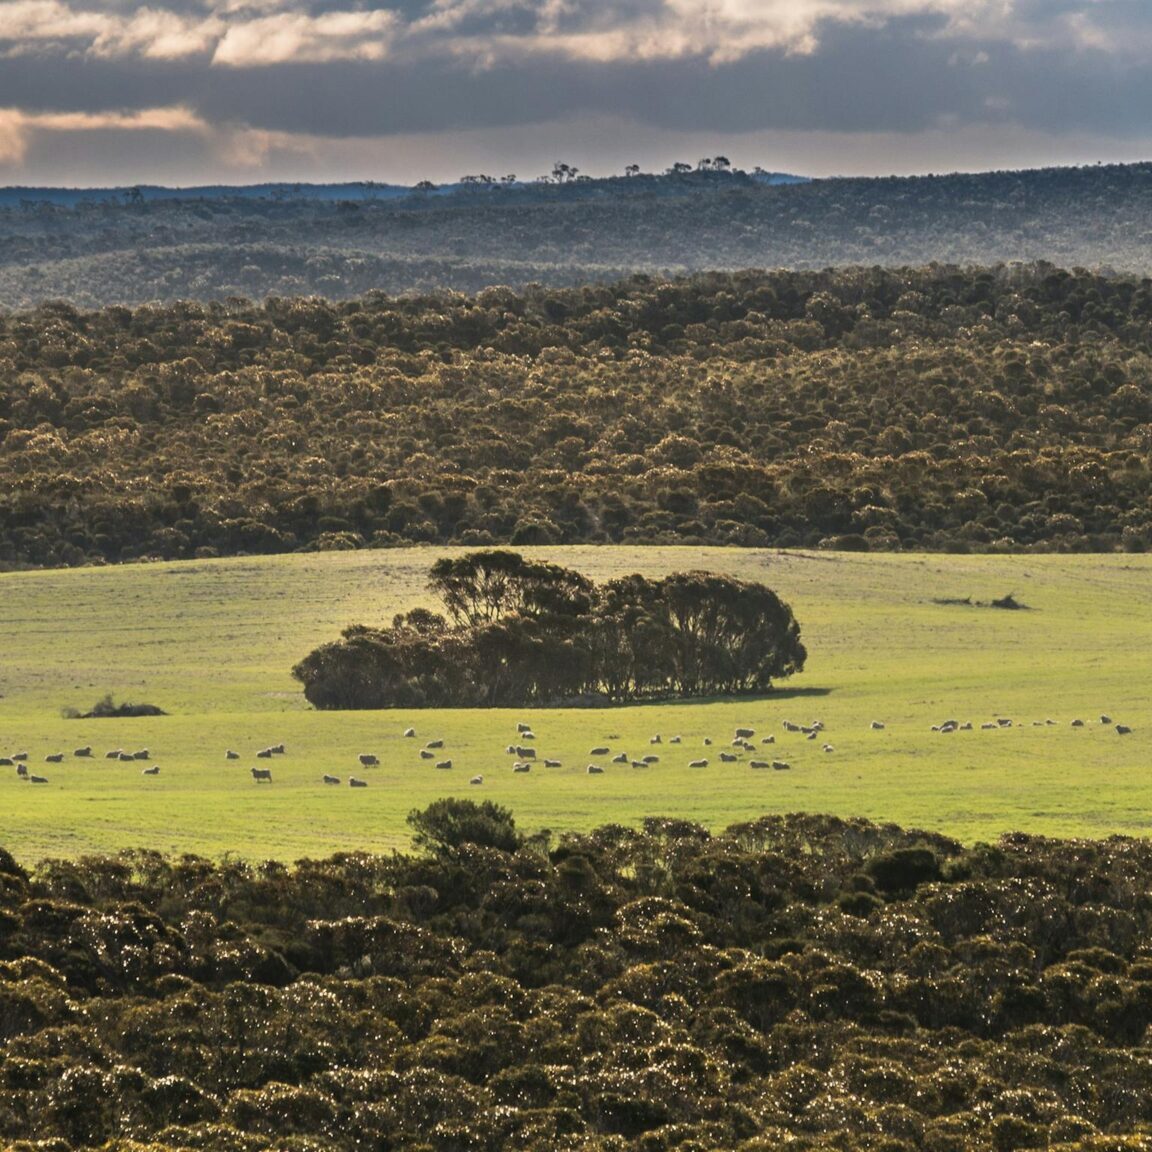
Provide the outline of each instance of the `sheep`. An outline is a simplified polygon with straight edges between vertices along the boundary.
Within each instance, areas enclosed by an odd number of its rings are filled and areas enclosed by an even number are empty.
[[[338,785],[342,782],[339,777],[329,774],[324,774],[322,778],[324,785]]]
[[[651,745],[656,745],[661,744],[661,736],[658,734],[651,736],[650,741],[649,741]]]
[[[829,743],[824,743],[821,749],[826,753],[830,753],[834,751],[834,746]]]
[[[239,753],[231,749],[227,749],[225,754],[225,758],[230,761],[237,760],[241,758]]]
[[[588,763],[586,770],[587,774],[604,774],[604,768],[593,763]]]
[[[628,754],[624,752],[620,752],[616,756],[612,757],[612,763],[629,763],[629,758]]]
[[[997,723],[999,727],[1006,728],[1013,726],[1013,721],[1008,718],[997,718]]]
[[[40,775],[30,774],[28,777],[29,782],[33,784],[48,784],[48,778]]]
[[[522,735],[531,730],[531,725],[520,721],[517,725],[517,734]]]
[[[1085,725],[1082,719],[1077,718],[1072,721],[1070,726],[1076,728],[1084,727]]]
[[[518,745],[515,750],[517,757],[522,760],[534,760],[538,757],[535,747],[527,747]]]
[[[29,753],[25,751],[17,753],[14,753],[11,758],[15,761],[27,761],[29,758]]]
[[[379,758],[374,754],[362,753],[358,755],[358,760],[362,767],[372,767],[379,766]]]
[[[435,763],[435,769],[448,770],[453,767],[453,762],[450,758],[440,761]]]
[[[531,766],[529,763],[524,763],[518,762],[513,764],[513,773],[526,773],[530,772]]]
[[[755,733],[754,729],[750,728],[745,728],[737,727],[734,734],[737,739],[750,739],[754,737]]]
[[[870,728],[875,731],[884,730],[885,724],[882,722],[876,720],[872,720],[870,724]]]
[[[681,736],[677,735],[670,737],[669,743],[679,745],[681,742]]]
[[[27,766],[22,763],[16,764],[16,772],[19,777],[27,778],[29,773]]]
[[[115,749],[105,753],[105,759],[119,760],[123,753],[123,749]]]
[[[414,728],[410,727],[404,730],[403,736],[406,738],[413,738],[416,736],[416,732]]]
[[[349,783],[350,787],[357,788],[366,788],[368,785],[367,781],[354,777],[349,777]]]
[[[150,758],[148,749],[140,749],[132,754],[134,760],[146,760]]]
[[[705,737],[703,740],[703,746],[710,746],[712,743],[712,739],[709,737]]]
[[[122,752],[118,758],[121,763],[135,762],[135,757],[132,753]]]
[[[79,758],[91,757],[92,751],[91,746],[84,746],[73,750],[73,756]]]
[[[470,778],[469,785],[482,785],[484,781],[484,777],[481,773]]]
[[[643,760],[632,760],[630,765],[634,768],[645,768],[649,765]]]
[[[1113,723],[1112,719],[1109,715],[1103,714],[1100,717],[1100,723],[1104,725],[1108,725]]]
[[[63,761],[64,757],[62,753],[53,753],[45,756],[45,762],[50,763],[60,763]]]
[[[285,755],[285,745],[281,743],[269,747],[269,751],[275,755]]]
[[[965,731],[969,731],[973,730],[973,725],[971,721],[965,721],[960,726],[960,730]]]
[[[703,768],[707,767],[709,763],[708,759],[697,759],[689,762],[689,768]]]
[[[660,757],[653,754],[649,754],[641,758],[645,764],[650,764],[659,763]]]
[[[158,776],[160,772],[160,769],[158,765],[154,765],[150,767],[142,770],[142,775],[149,776]]]
[[[257,754],[257,758],[267,759],[271,759],[273,754],[271,748],[266,748],[258,751]]]
[[[506,746],[506,754],[516,756],[516,745],[509,744],[511,745]]]
[[[981,730],[996,730],[999,726],[994,722],[985,722],[981,724]]]
[[[435,753],[426,749],[420,749],[420,759],[431,760],[435,759]]]
[[[444,747],[444,743],[443,739],[436,739],[426,743],[425,747],[428,749],[441,749]]]
[[[552,759],[544,759],[544,767],[549,768],[558,768],[562,766],[562,762],[560,760]]]
[[[790,721],[786,720],[781,724],[785,731],[794,733],[800,731],[800,726]]]
[[[254,781],[259,782],[263,781],[272,782],[272,772],[270,768],[252,767],[250,770]]]
[[[772,760],[771,765],[772,769],[778,771],[790,770],[792,766],[788,762],[780,760]]]
[[[536,737],[535,733],[529,730],[520,734],[524,739],[531,739],[535,741]]]
[[[610,748],[605,746],[598,746],[590,750],[589,756],[601,756],[608,755],[610,751]]]
[[[1115,726],[1116,734],[1123,735],[1130,734],[1132,730],[1130,726],[1119,723],[1118,722]]]
[[[735,754],[722,751],[719,755],[719,761],[729,763],[738,761],[738,756]]]
[[[10,767],[14,765],[16,761],[10,757],[0,757],[0,766],[6,766]]]
[[[818,730],[812,729],[806,736],[806,740],[816,740],[818,737]]]
[[[754,759],[749,762],[749,767],[755,769],[766,769],[770,767],[770,762],[768,761],[758,759]]]
[[[774,735],[770,734],[762,738],[761,743],[763,745],[770,745],[775,743],[775,739]]]

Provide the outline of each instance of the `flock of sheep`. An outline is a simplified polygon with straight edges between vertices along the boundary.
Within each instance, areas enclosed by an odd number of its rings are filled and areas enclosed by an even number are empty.
[[[728,749],[717,750],[716,757],[721,763],[746,763],[750,769],[791,770],[790,761],[763,757],[762,747],[776,744],[775,734],[762,735],[755,744],[756,731],[750,727],[737,727]],[[606,770],[603,762],[642,770],[660,762],[660,755],[651,751],[636,758],[621,750],[613,753],[613,745],[621,739],[616,733],[590,750],[585,772],[590,775],[602,775]],[[517,724],[516,740],[506,746],[513,774],[529,773],[536,764],[549,769],[563,767],[562,760],[538,757],[532,725],[522,722]],[[835,747],[822,739],[825,725],[817,719],[806,725],[783,720],[783,733],[819,742],[823,753],[834,753]],[[23,751],[0,757],[0,767],[14,767],[19,778],[32,784],[48,784],[48,776],[29,770],[29,752]],[[443,756],[444,739],[429,740],[419,751],[419,758],[440,770],[453,770],[453,760]],[[104,753],[105,759],[126,763],[151,760],[148,748],[130,752],[119,748]],[[931,726],[931,732],[946,734],[975,730],[973,722],[950,719]],[[256,751],[256,759],[269,760],[286,754],[284,744],[275,744]],[[250,772],[254,783],[272,783],[272,766],[252,766]],[[979,730],[1001,730],[1015,726],[1012,719],[1000,717],[980,724]],[[1131,725],[1115,723],[1108,714],[1099,716],[1100,725],[1112,728],[1120,736],[1131,734]],[[649,746],[682,745],[682,736],[651,735]],[[361,770],[380,766],[381,760],[375,753],[360,753],[358,759]],[[709,767],[711,754],[687,760],[688,768],[701,769]],[[90,746],[73,749],[72,757],[88,760],[94,755]],[[325,786],[342,785],[341,777],[324,772],[321,779]],[[349,787],[366,788],[369,782],[361,776],[348,776]],[[44,756],[45,763],[62,763],[67,757],[60,751]],[[141,770],[142,776],[159,776],[161,767],[155,763]],[[1057,720],[1031,721],[1034,727],[1055,727]],[[228,749],[224,757],[231,762],[242,758],[238,752]],[[883,731],[887,727],[882,721],[872,720],[870,730]],[[484,785],[483,774],[470,776],[470,785]],[[1068,725],[1076,729],[1087,726],[1084,720],[1076,718]],[[416,739],[415,728],[406,728],[404,738]],[[712,738],[703,737],[703,746],[712,747]]]

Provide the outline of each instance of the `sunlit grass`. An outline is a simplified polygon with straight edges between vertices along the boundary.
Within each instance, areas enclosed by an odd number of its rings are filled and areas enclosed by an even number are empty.
[[[700,567],[769,583],[794,607],[810,652],[808,669],[767,699],[593,710],[318,713],[309,710],[289,672],[293,662],[352,622],[387,623],[395,612],[430,601],[424,587],[428,567],[443,551],[424,549],[241,559],[0,575],[0,756],[23,748],[50,783],[33,787],[0,768],[0,842],[24,861],[143,845],[167,851],[295,859],[343,850],[407,848],[406,814],[442,795],[485,797],[511,807],[522,829],[583,829],[655,815],[684,816],[717,828],[767,812],[824,811],[941,830],[972,842],[1016,828],[1056,835],[1144,834],[1152,807],[1152,558],[1125,556],[954,557],[579,547],[523,550],[583,571],[598,581],[637,570],[653,575]],[[763,756],[788,760],[791,771],[758,770],[717,760],[739,724],[776,737]],[[103,695],[162,706],[169,716],[128,720],[66,720],[61,709],[87,710]],[[506,750],[520,719],[532,723],[540,760],[528,774],[513,774]],[[660,762],[642,770],[597,756],[605,774],[588,776],[589,750],[604,743],[635,758],[658,753]],[[984,602],[1010,591],[1031,610],[1016,612],[936,603],[968,596]],[[288,752],[272,761],[272,785],[252,781],[256,750],[281,741]],[[117,763],[102,754],[116,748],[148,750],[161,775],[142,778],[143,762]],[[431,737],[443,738],[454,768],[437,771],[418,752]],[[782,722],[821,719],[826,730],[815,742],[783,731]],[[930,731],[947,718],[973,722],[974,730],[945,735]],[[1133,727],[1128,737],[1099,722],[1102,712]],[[982,732],[980,724],[998,717],[1013,719],[1013,727]],[[359,769],[359,752],[378,754],[381,767]],[[73,748],[91,743],[92,760],[73,759]],[[350,773],[369,780],[366,790],[346,787]],[[44,764],[46,753],[67,752],[64,764]],[[342,777],[340,788],[320,783],[324,772]],[[689,759],[705,756],[708,769],[688,769]],[[562,768],[543,769],[544,756],[561,760]]]

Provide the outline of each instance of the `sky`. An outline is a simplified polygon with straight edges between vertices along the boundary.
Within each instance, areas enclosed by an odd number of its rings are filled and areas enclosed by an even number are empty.
[[[467,173],[535,179],[561,161],[592,177],[619,174],[632,163],[649,172],[722,154],[736,166],[819,176],[935,173],[1137,161],[1152,158],[1152,0],[146,0],[0,0],[0,185],[83,187],[228,183],[455,180]]]

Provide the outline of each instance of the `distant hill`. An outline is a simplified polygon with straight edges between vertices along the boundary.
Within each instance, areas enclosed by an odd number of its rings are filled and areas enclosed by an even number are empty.
[[[899,178],[810,180],[781,173],[699,172],[539,184],[476,181],[438,188],[411,189],[381,184],[267,185],[238,188],[68,190],[16,189],[0,190],[0,308],[15,309],[58,298],[80,306],[306,295],[348,299],[376,289],[395,294],[442,289],[477,291],[493,284],[562,286],[611,281],[633,273],[675,274],[752,267],[797,269],[1048,261],[1058,266],[1152,274],[1152,163],[1129,165]]]

